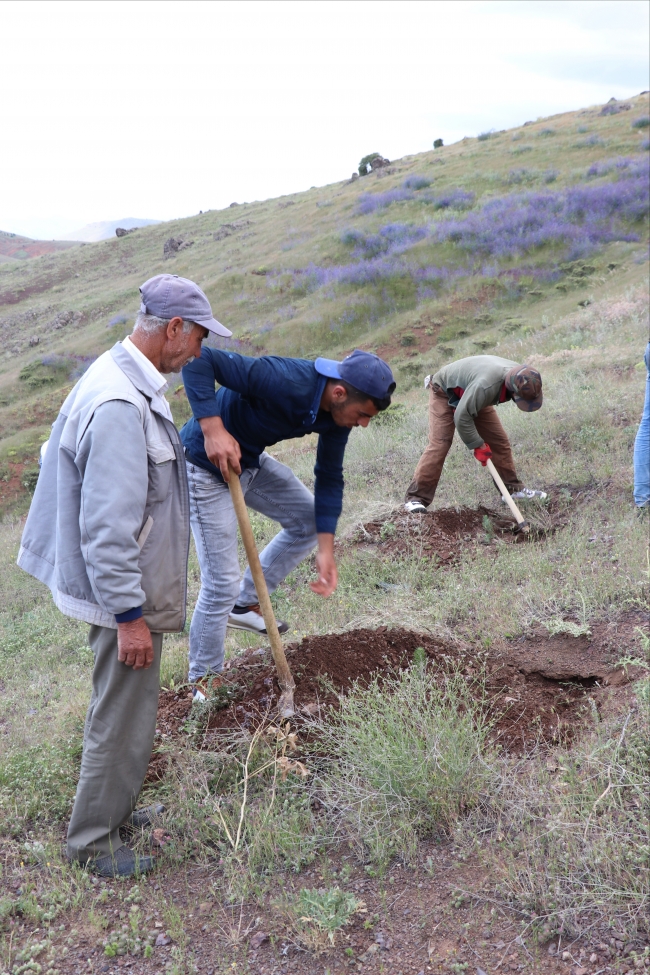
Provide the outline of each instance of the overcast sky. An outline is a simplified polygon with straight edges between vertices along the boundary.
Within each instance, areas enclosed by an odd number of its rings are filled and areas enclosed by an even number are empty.
[[[349,177],[363,155],[376,150],[391,159],[429,149],[437,136],[447,144],[491,128],[508,128],[539,117],[634,94],[648,88],[648,5],[646,0],[504,0],[500,3],[477,0],[261,0],[144,0],[6,0],[0,3],[4,93],[0,101],[0,229],[50,238],[94,221],[129,217],[168,219],[242,202],[277,196]]]

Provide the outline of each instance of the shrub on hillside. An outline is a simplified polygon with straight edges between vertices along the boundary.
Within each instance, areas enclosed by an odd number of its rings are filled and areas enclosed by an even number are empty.
[[[75,380],[81,376],[97,357],[89,356],[50,354],[31,362],[24,366],[19,374],[19,380],[31,389],[38,389],[43,387],[60,385],[69,380]]]
[[[368,175],[371,171],[379,167],[387,165],[389,161],[383,158],[380,153],[375,152],[367,155],[362,158],[359,164],[358,171],[360,176]]]
[[[473,699],[466,681],[459,675],[450,675],[439,685],[434,682],[424,659],[417,655],[411,668],[396,676],[374,680],[367,689],[356,687],[339,699],[340,709],[332,714],[329,726],[324,729],[324,753],[335,757],[321,783],[321,797],[330,822],[335,822],[377,862],[384,863],[398,853],[409,857],[418,836],[452,827],[463,812],[474,805],[493,774],[486,760],[488,724],[480,704]]]
[[[403,182],[403,187],[407,189],[418,190],[428,188],[431,184],[431,180],[419,175],[414,175],[406,178]]]
[[[637,119],[632,123],[632,127],[636,129],[641,129],[646,128],[650,126],[650,116],[644,116]]]
[[[486,141],[490,139],[494,136],[494,130],[490,130],[482,132],[478,136],[478,141]]]
[[[604,105],[599,114],[601,116],[612,116],[631,109],[631,105],[627,103],[619,102],[613,99],[605,105]]]
[[[433,148],[436,149],[443,147],[443,140],[442,138],[438,138],[434,140],[433,144]]]

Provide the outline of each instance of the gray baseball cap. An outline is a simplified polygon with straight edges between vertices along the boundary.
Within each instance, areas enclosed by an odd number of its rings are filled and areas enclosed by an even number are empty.
[[[173,274],[160,274],[149,279],[140,287],[141,299],[140,311],[167,320],[177,316],[196,323],[221,336],[230,337],[233,333],[214,318],[209,301],[197,284],[192,281]]]

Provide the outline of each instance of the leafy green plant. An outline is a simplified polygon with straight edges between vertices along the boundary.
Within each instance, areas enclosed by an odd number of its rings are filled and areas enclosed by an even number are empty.
[[[376,159],[381,158],[381,153],[374,152],[363,157],[360,162],[358,168],[359,175],[362,176],[368,175],[372,168],[372,164]]]
[[[296,926],[301,936],[311,947],[316,948],[322,944],[323,935],[330,944],[334,944],[336,933],[350,922],[354,914],[365,911],[364,904],[352,894],[337,887],[317,890],[303,889],[291,906],[296,922]]]
[[[76,737],[57,743],[45,743],[8,755],[0,765],[0,806],[15,828],[26,820],[59,820],[69,814],[73,799],[76,779],[75,771],[80,759],[81,743]]]

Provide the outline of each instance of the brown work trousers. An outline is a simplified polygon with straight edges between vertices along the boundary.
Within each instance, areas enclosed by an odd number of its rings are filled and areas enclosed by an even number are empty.
[[[445,459],[452,443],[455,431],[454,410],[449,406],[447,394],[438,387],[430,389],[429,412],[429,442],[419,461],[412,481],[406,493],[406,501],[417,500],[428,506],[433,500],[442,471]],[[493,462],[510,493],[523,487],[516,473],[509,440],[493,405],[481,409],[474,420],[478,433],[491,448]]]

